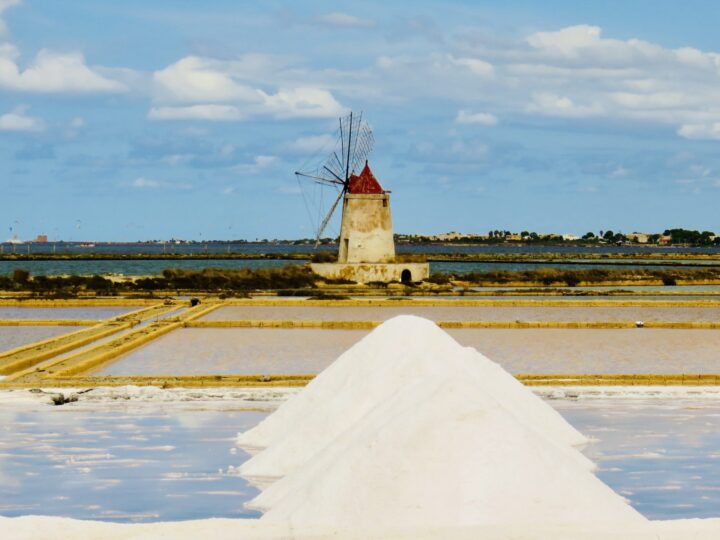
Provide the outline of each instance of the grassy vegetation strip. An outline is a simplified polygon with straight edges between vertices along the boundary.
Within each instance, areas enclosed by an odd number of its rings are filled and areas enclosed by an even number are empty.
[[[145,308],[104,321],[99,322],[94,326],[22,346],[0,353],[0,375],[14,377],[42,362],[78,348],[85,346],[122,330],[130,328],[143,321],[177,308],[176,305],[155,304],[157,305]]]
[[[666,386],[685,385],[689,386],[720,385],[720,374],[519,374],[515,376],[527,386]]]
[[[23,388],[37,387],[39,382],[58,387],[87,388],[105,386],[127,386],[125,385],[168,387],[283,387],[304,386],[314,378],[313,374],[255,374],[251,375],[213,375],[191,376],[160,375],[154,376],[87,376],[57,377],[40,381],[29,379],[0,382],[0,389]],[[519,374],[515,377],[527,386],[713,386],[720,385],[720,374]]]
[[[438,321],[437,324],[442,328],[465,329],[488,329],[497,328],[520,329],[543,328],[576,329],[586,328],[593,329],[638,328],[691,329],[720,329],[720,322],[698,321],[653,321],[645,322],[641,325],[633,321],[517,321]],[[382,321],[355,320],[209,320],[199,321],[187,321],[184,326],[192,328],[277,328],[300,329],[304,328],[321,329],[371,329],[380,325]]]
[[[185,321],[208,314],[218,306],[214,305],[198,305],[175,317],[169,317],[155,321],[107,341],[65,357],[49,361],[34,368],[8,378],[8,380],[39,380],[52,377],[66,377],[81,374],[97,368],[106,363],[136,348],[183,326]]]
[[[381,324],[381,321],[374,321],[332,320],[328,321],[316,320],[199,320],[184,323],[186,327],[195,328],[278,328],[299,329],[303,328],[324,329],[371,329]]]
[[[96,325],[101,321],[95,320],[65,319],[4,319],[0,321],[0,326],[92,326]]]
[[[501,280],[489,279],[467,280],[463,274],[456,279],[451,280],[454,285],[460,287],[559,287],[563,288],[568,287],[608,287],[667,286],[661,279],[623,280],[576,281],[571,286],[567,281],[561,280],[544,281],[531,279],[527,280]],[[674,286],[713,286],[720,285],[720,279],[677,279]]]
[[[276,386],[281,387],[304,386],[316,376],[313,374],[289,375],[280,374],[276,375],[215,375],[193,376],[162,375],[152,376],[86,376],[58,377],[42,381],[55,387],[65,387],[82,388],[106,386],[123,386],[127,385],[169,387],[233,387]],[[30,388],[38,386],[37,381],[20,380],[11,382],[0,382],[0,388]]]
[[[227,299],[225,305],[238,306],[294,306],[305,307],[309,306],[318,307],[399,307],[412,306],[435,307],[498,307],[502,306],[517,307],[710,307],[715,308],[720,307],[720,300],[608,300],[602,299],[563,300],[551,299],[534,300],[472,299],[447,300],[431,298],[363,299],[322,300],[286,298],[273,298],[266,297],[249,299]]]

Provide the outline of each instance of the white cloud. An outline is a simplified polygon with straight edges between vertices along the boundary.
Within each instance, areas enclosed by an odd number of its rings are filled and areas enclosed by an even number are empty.
[[[159,97],[165,99],[184,102],[217,102],[240,101],[252,103],[261,103],[265,97],[260,91],[239,83],[234,80],[228,69],[229,65],[225,62],[193,56],[184,58],[162,70],[155,72],[153,77]]]
[[[571,56],[575,55],[580,49],[587,48],[597,45],[600,41],[601,32],[601,28],[596,26],[584,25],[578,25],[551,32],[538,32],[529,36],[526,40],[532,47],[564,55]]]
[[[464,110],[460,110],[456,117],[455,122],[461,124],[477,124],[489,126],[496,125],[498,121],[497,117],[489,113],[477,112],[479,113],[474,113]]]
[[[138,188],[157,188],[162,184],[158,181],[144,178],[145,177],[138,177],[132,182],[131,186]]]
[[[699,124],[684,124],[677,131],[678,135],[687,139],[705,139],[720,140],[720,122],[711,122],[713,123]]]
[[[720,81],[720,53],[687,47],[673,49],[639,39],[616,39],[605,37],[600,26],[578,25],[553,31],[533,33],[520,40],[488,39],[486,34],[469,32],[456,38],[435,43],[427,53],[414,53],[389,45],[366,70],[330,71],[313,74],[335,95],[351,95],[386,104],[418,102],[428,100],[462,103],[467,110],[491,110],[501,112],[503,116],[522,115],[557,117],[579,120],[606,118],[636,123],[654,123],[672,126],[685,138],[717,138],[713,125],[720,122],[720,102],[717,98]]]
[[[598,104],[586,105],[578,105],[573,100],[566,96],[561,96],[550,93],[533,93],[531,103],[527,106],[526,111],[544,115],[574,118],[581,118],[597,116],[603,113],[602,109]]]
[[[277,161],[277,156],[259,155],[254,158],[255,163],[258,167],[263,168],[269,166]]]
[[[236,106],[229,105],[206,104],[202,105],[153,107],[150,110],[147,117],[153,120],[198,120],[221,121],[234,121],[243,120],[245,117]]]
[[[25,115],[29,107],[25,105],[17,106],[13,111],[4,114],[0,116],[0,131],[33,132],[42,131],[45,127],[44,122],[38,118]]]
[[[462,58],[456,58],[449,54],[449,59],[452,64],[465,67],[474,74],[486,77],[492,77],[495,71],[493,65],[487,62],[477,58],[470,58],[466,57]]]
[[[62,53],[45,49],[39,51],[32,62],[22,71],[16,62],[19,53],[13,45],[6,43],[0,46],[0,87],[13,90],[43,93],[61,93],[122,92],[128,90],[124,85],[101,75],[86,65],[83,55],[77,52]]]
[[[340,105],[330,92],[322,89],[306,87],[282,90],[273,95],[266,95],[264,106],[265,110],[280,118],[324,118],[340,116],[347,110]]]
[[[345,111],[330,91],[313,85],[296,84],[278,85],[284,79],[282,63],[271,58],[258,55],[248,55],[235,61],[229,61],[191,56],[184,58],[153,75],[155,101],[161,104],[151,110],[148,117],[155,119],[241,120],[251,116],[269,115],[278,118],[324,118],[337,116]],[[261,90],[260,86],[283,86],[275,93]],[[197,105],[178,106],[177,102]]]
[[[250,174],[255,174],[277,162],[277,156],[259,155],[254,157],[253,162],[248,164],[238,164],[231,168],[232,171],[236,173],[245,175]]]
[[[184,183],[176,183],[158,180],[150,179],[143,177],[138,177],[130,183],[131,187],[139,189],[166,189],[185,190],[193,188],[190,184]]]
[[[0,16],[8,9],[14,6],[21,4],[22,0],[0,0]],[[8,33],[7,27],[4,20],[0,19],[0,37],[5,37]]]
[[[328,14],[322,15],[315,18],[315,21],[324,25],[329,25],[335,27],[358,28],[364,28],[371,27],[375,24],[372,21],[341,12],[334,12]]]
[[[336,143],[336,138],[329,134],[307,136],[298,138],[287,145],[288,149],[301,153],[313,153],[325,148],[327,148]]]

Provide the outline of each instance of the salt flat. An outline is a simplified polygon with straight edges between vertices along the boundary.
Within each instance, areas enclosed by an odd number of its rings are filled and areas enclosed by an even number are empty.
[[[513,373],[720,373],[720,332],[711,330],[659,329],[632,329],[452,329],[447,332],[464,345],[476,348]],[[347,330],[248,328],[185,328],[176,331],[122,357],[97,371],[105,375],[230,374],[284,373],[289,374],[318,373],[348,348],[368,334],[369,330]]]
[[[224,306],[202,317],[201,320],[366,320],[373,321],[386,320],[402,314],[411,314],[437,321],[517,321],[672,321],[716,321],[720,319],[720,308],[700,307],[628,307],[624,306],[604,307],[567,306],[563,307],[487,306],[435,306],[361,307],[309,306]]]

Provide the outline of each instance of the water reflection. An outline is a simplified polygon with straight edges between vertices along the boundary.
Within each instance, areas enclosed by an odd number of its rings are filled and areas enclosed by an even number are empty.
[[[259,514],[245,510],[242,504],[255,496],[256,491],[232,471],[248,457],[232,444],[235,434],[254,425],[268,413],[239,410],[231,403],[169,405],[157,403],[133,403],[77,404],[61,407],[39,406],[26,410],[0,410],[0,515],[40,514],[123,522],[135,522],[227,517],[255,517]],[[716,517],[720,512],[720,405],[708,399],[677,398],[554,400],[550,401],[572,424],[595,439],[585,453],[599,464],[598,477],[624,496],[645,515],[654,519]]]
[[[243,502],[253,497],[257,492],[240,478],[225,472],[229,465],[243,459],[232,443],[236,433],[257,422],[263,413],[243,411],[211,411],[203,410],[142,413],[74,411],[69,408],[29,412],[0,412],[0,514],[7,516],[30,514],[58,515],[78,518],[136,522],[217,517],[253,517],[259,514],[243,509]]]
[[[598,476],[615,490],[630,500],[634,507],[651,519],[707,518],[720,516],[720,404],[681,399],[673,402],[657,400],[642,402],[612,399],[608,400],[589,400],[575,403],[562,401],[553,403],[570,422],[595,440],[584,452],[599,465]]]

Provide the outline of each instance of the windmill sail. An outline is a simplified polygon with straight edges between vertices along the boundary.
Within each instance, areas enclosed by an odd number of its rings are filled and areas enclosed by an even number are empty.
[[[331,151],[323,161],[311,168],[294,173],[299,177],[308,178],[323,186],[330,186],[338,189],[338,194],[316,231],[316,246],[318,245],[321,237],[340,201],[349,188],[351,179],[367,159],[373,147],[374,139],[371,127],[362,119],[362,113],[354,115],[352,112],[347,116],[339,119],[339,126],[336,132],[335,143]]]

